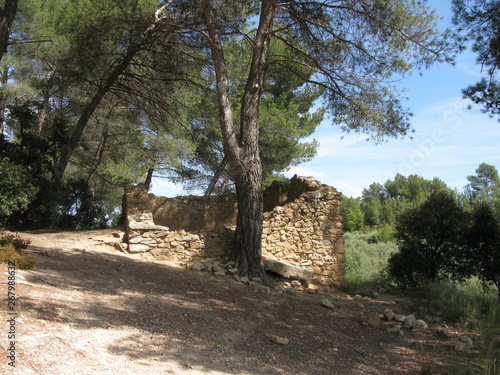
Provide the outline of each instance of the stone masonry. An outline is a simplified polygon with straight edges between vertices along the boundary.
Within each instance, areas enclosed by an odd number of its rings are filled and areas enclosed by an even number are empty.
[[[265,207],[262,244],[263,261],[267,269],[288,277],[324,285],[340,285],[344,282],[345,266],[343,228],[341,210],[341,195],[332,187],[322,184],[311,178],[293,176],[289,186],[279,182],[273,183],[265,192],[264,197]],[[187,196],[172,198],[158,197],[153,194],[148,194],[143,185],[125,187],[124,208],[127,230],[125,239],[128,252],[148,254],[154,257],[176,261],[193,262],[209,259],[224,259],[230,256],[237,214],[236,199],[233,195],[206,197]]]

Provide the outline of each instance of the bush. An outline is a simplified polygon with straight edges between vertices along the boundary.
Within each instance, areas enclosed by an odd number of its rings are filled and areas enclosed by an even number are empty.
[[[29,181],[29,177],[25,168],[12,162],[8,157],[0,157],[0,174],[2,177],[2,181],[0,185],[0,223],[5,223],[6,219],[15,211],[21,211],[25,210],[36,195],[37,189]]]
[[[464,265],[460,269],[461,273],[471,272],[485,283],[492,283],[496,285],[500,297],[500,224],[495,216],[492,207],[486,204],[480,204],[473,210],[471,227],[468,232],[467,238],[468,250],[467,259],[461,264]],[[463,267],[467,267],[467,271],[462,269]]]
[[[103,209],[103,202],[97,201],[94,196],[90,191],[88,184],[82,180],[70,180],[62,184],[55,184],[46,179],[41,179],[39,184],[40,188],[36,198],[32,201],[27,209],[23,212],[16,212],[11,215],[7,223],[7,227],[15,230],[38,229],[46,228],[69,229],[104,229],[107,225],[107,219]]]
[[[29,246],[30,241],[24,240],[17,236],[11,235],[2,234],[0,237],[0,262],[6,263],[10,262],[15,263],[17,268],[24,269],[29,269],[33,268],[36,264],[36,260],[34,256],[28,253],[24,250]]]
[[[401,287],[418,287],[428,282],[433,281],[453,275],[462,278],[470,275],[460,274],[456,271],[460,268],[462,272],[467,272],[467,268],[461,268],[466,252],[465,236],[468,228],[469,216],[458,204],[452,192],[444,190],[432,194],[420,206],[407,210],[400,215],[396,229],[396,238],[399,245],[400,251],[392,256],[389,262],[390,273]]]
[[[394,241],[380,241],[380,237],[386,239],[387,233],[377,231],[367,232],[349,232],[345,233],[346,260],[346,282],[352,287],[363,285],[371,285],[382,284],[386,282],[388,278],[387,269],[387,264],[389,257],[397,251],[397,246]]]

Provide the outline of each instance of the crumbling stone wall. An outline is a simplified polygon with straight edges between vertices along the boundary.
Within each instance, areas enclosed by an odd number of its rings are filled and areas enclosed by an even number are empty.
[[[274,207],[271,211],[264,213],[263,234],[263,255],[287,262],[312,272],[312,279],[323,284],[340,284],[344,281],[345,271],[344,239],[343,234],[343,222],[341,210],[341,194],[332,187],[320,183],[314,179],[295,176],[292,180],[289,189],[284,191],[279,199],[285,202],[278,206]]]
[[[263,260],[267,269],[287,276],[309,281],[315,281],[325,285],[342,284],[344,280],[344,245],[341,209],[341,195],[332,187],[320,183],[314,179],[294,176],[289,185],[282,183],[274,183],[266,191],[264,197],[265,207],[262,244]],[[145,253],[155,257],[184,261],[195,261],[211,258],[224,258],[230,254],[235,227],[237,210],[235,196],[229,195],[208,198],[191,196],[171,198],[158,197],[153,194],[148,194],[143,185],[125,187],[124,208],[127,230],[126,241],[127,250],[132,253]]]

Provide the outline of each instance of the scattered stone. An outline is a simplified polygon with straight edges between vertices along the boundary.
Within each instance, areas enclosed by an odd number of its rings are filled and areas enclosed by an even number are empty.
[[[293,280],[291,283],[293,287],[297,287],[297,288],[302,286],[301,282],[297,280]]]
[[[406,319],[406,315],[402,314],[397,314],[393,317],[393,321],[394,320],[398,322],[402,322],[401,323]]]
[[[321,304],[326,307],[331,309],[335,308],[335,307],[331,301],[327,299],[323,299],[322,301],[321,299]]]
[[[396,314],[395,315],[394,311],[388,308],[387,307],[384,311],[384,319],[388,321],[392,321],[394,318]]]
[[[221,270],[213,273],[218,276],[222,276],[221,277],[226,275],[226,272],[223,270]]]
[[[401,330],[402,326],[403,325],[398,324],[387,328],[387,332],[392,333],[397,333]]]
[[[275,335],[271,335],[270,337],[271,341],[277,344],[282,345],[284,346],[289,344],[289,339],[287,338]]]
[[[379,326],[381,323],[379,314],[373,312],[369,314],[362,317],[362,321],[363,325],[374,326]]]
[[[244,277],[239,277],[239,281],[243,282],[244,283],[248,283],[250,281],[248,277],[246,276],[242,276]]]
[[[253,277],[251,280],[257,283],[260,282],[262,282],[262,279],[259,277]]]
[[[361,301],[369,301],[372,300],[368,297],[367,296],[355,295],[354,299]]]
[[[419,319],[415,321],[412,328],[415,330],[420,330],[427,329],[428,327],[427,323],[423,320]]]
[[[129,244],[128,247],[128,251],[131,253],[142,253],[146,252],[150,250],[150,248],[148,245],[138,244]]]
[[[248,282],[248,285],[251,286],[255,286],[258,284],[253,280],[252,280]]]
[[[199,262],[197,262],[192,265],[191,269],[197,271],[201,271],[205,269],[206,268],[204,264]]]
[[[459,337],[457,341],[455,342],[454,349],[459,352],[464,352],[469,350],[473,348],[474,347],[472,339],[468,336],[463,335]]]
[[[414,315],[408,315],[403,321],[403,326],[406,328],[412,328],[415,324],[417,320],[416,319]]]
[[[222,267],[217,264],[215,266],[215,263],[212,267],[212,271],[215,273],[222,271],[224,271],[225,272],[223,267]]]
[[[233,276],[236,281],[241,282],[241,278],[236,274],[233,275]]]
[[[379,297],[379,293],[375,291],[374,290],[373,295],[372,293],[373,298],[378,298]]]
[[[307,288],[306,291],[307,293],[312,294],[317,294],[318,292],[318,290],[313,288]]]
[[[288,288],[286,289],[286,293],[293,296],[297,296],[299,293],[297,289],[292,287],[293,288]]]
[[[238,270],[238,268],[230,268],[228,269],[229,273],[234,275],[237,274]]]
[[[364,306],[362,303],[358,303],[357,306],[358,308],[364,310],[365,307]]]
[[[271,295],[271,288],[267,286],[261,286],[257,289],[263,294],[267,295],[267,296]]]

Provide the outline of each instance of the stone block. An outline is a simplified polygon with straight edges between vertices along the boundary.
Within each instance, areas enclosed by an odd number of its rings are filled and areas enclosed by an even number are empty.
[[[303,281],[309,281],[313,275],[312,271],[284,262],[265,257],[264,257],[264,267],[266,270],[274,272],[286,278],[292,278]]]
[[[128,249],[129,252],[132,253],[142,253],[147,252],[151,249],[150,248],[148,245],[138,244],[129,244]]]

